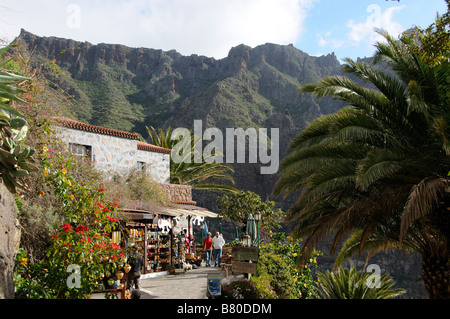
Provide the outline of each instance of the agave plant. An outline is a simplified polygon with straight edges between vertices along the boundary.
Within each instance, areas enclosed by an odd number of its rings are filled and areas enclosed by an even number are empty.
[[[384,274],[378,277],[372,279],[373,276],[377,276],[369,272],[358,272],[355,266],[345,270],[343,267],[339,267],[335,272],[327,271],[324,273],[320,272],[318,275],[319,287],[315,287],[316,296],[321,299],[390,299],[402,295],[406,291],[400,288],[392,289],[395,284],[393,280],[388,274]]]
[[[28,172],[37,170],[36,166],[32,164],[33,159],[32,156],[35,151],[28,146],[23,144],[28,130],[27,123],[22,114],[15,110],[11,105],[13,101],[25,102],[18,96],[25,92],[16,87],[16,84],[30,79],[5,70],[0,70],[0,174],[5,185],[12,194],[16,192],[17,188],[24,189],[24,185],[20,182],[20,178],[28,174]],[[11,59],[7,59],[0,64],[0,68],[4,68]],[[1,56],[11,47],[12,43],[0,51]]]

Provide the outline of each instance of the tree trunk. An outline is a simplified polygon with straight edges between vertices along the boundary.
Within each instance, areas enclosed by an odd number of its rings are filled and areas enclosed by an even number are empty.
[[[450,280],[448,252],[445,244],[444,248],[438,251],[438,255],[434,250],[434,254],[430,254],[422,257],[422,278],[430,299],[450,299]]]

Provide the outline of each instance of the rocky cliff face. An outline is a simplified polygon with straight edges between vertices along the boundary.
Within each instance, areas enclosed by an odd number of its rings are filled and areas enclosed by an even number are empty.
[[[216,127],[225,132],[225,128],[280,128],[280,162],[285,152],[288,142],[312,120],[320,115],[335,112],[342,106],[338,103],[324,99],[316,102],[311,95],[300,94],[299,87],[328,75],[341,73],[340,65],[333,53],[320,57],[312,57],[290,45],[266,44],[253,48],[243,45],[232,48],[226,58],[220,60],[198,55],[184,56],[175,51],[166,51],[143,48],[130,48],[122,45],[106,44],[93,45],[89,43],[51,37],[39,37],[22,29],[20,40],[26,48],[33,52],[33,59],[42,65],[51,60],[64,71],[58,77],[48,74],[60,86],[67,89],[75,97],[74,112],[78,120],[101,126],[137,132],[147,137],[145,126],[164,128],[169,126],[193,129],[194,120],[202,120],[203,128]],[[236,164],[235,182],[242,188],[253,190],[265,198],[271,194],[273,185],[277,178],[276,174],[261,176],[258,164],[249,165],[247,160],[245,164]]]
[[[1,182],[0,185],[0,299],[14,299],[14,284],[13,279],[15,259],[20,243],[20,226],[18,223],[17,217],[18,211],[14,197]]]

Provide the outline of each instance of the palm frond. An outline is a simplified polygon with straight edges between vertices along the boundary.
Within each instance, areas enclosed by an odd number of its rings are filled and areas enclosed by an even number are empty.
[[[377,181],[382,179],[394,176],[403,167],[402,162],[406,159],[401,154],[395,153],[388,149],[375,149],[367,153],[367,156],[362,160],[360,162],[357,169],[356,178],[356,185],[360,190],[364,191],[368,189],[368,187]]]
[[[407,202],[403,211],[400,232],[400,239],[403,239],[408,229],[413,222],[431,213],[434,208],[438,205],[444,193],[449,186],[450,182],[447,178],[437,177],[427,177],[412,187],[410,194],[409,194]]]

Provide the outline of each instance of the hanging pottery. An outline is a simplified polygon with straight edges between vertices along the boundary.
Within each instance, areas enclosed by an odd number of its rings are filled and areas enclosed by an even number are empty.
[[[124,267],[125,274],[126,273],[127,273],[131,270],[131,266],[128,264],[127,263]]]
[[[123,278],[124,274],[122,271],[119,271],[119,273],[118,271],[116,275],[119,280]]]

